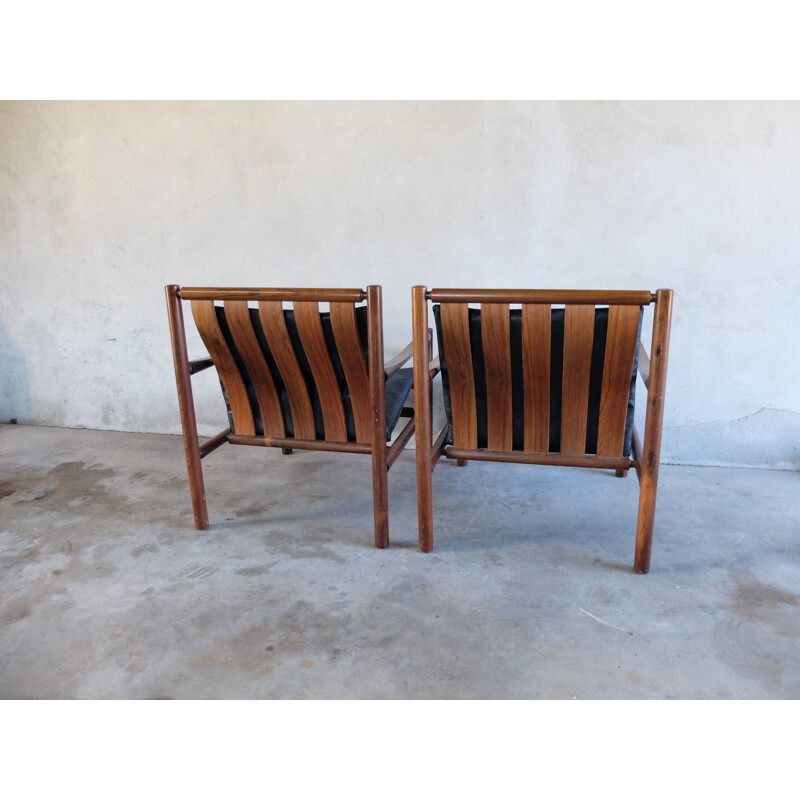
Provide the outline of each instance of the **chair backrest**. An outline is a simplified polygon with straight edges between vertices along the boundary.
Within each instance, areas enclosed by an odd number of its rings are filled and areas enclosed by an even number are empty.
[[[459,449],[542,454],[628,456],[631,444],[638,349],[643,307],[656,299],[650,292],[451,290],[430,290],[436,324],[446,410],[449,428],[448,443]]]
[[[383,377],[382,316],[380,287],[362,289],[241,289],[181,287],[180,299],[190,300],[196,327],[218,372],[229,412],[231,431],[237,435],[367,443],[372,439],[373,402],[370,377],[375,372]],[[320,309],[320,303],[328,303],[328,311]]]

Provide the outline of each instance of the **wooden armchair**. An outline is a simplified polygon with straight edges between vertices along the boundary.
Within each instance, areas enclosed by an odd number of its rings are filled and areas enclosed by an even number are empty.
[[[420,548],[424,553],[433,550],[432,497],[432,471],[442,454],[464,467],[469,459],[612,469],[622,478],[633,466],[639,479],[640,489],[634,568],[637,573],[649,572],[655,509],[673,291],[555,291],[432,289],[417,285],[412,291],[419,533]],[[441,369],[447,424],[434,440],[432,436],[431,381]],[[633,424],[636,372],[647,386],[647,409],[643,444]],[[654,305],[651,361],[640,343],[643,306]],[[438,362],[427,363],[428,301],[433,305],[439,349]]]
[[[168,284],[166,293],[177,385],[195,524],[198,529],[206,529],[209,522],[200,460],[224,443],[282,448],[284,455],[298,449],[370,454],[372,459],[375,546],[383,549],[389,545],[387,473],[414,432],[413,410],[404,406],[413,382],[412,369],[400,369],[411,356],[411,344],[391,362],[384,363],[382,301],[381,286],[351,289],[186,288]],[[198,438],[190,376],[213,365],[217,370],[228,412],[230,426],[202,445]],[[190,301],[194,321],[210,357],[194,360],[188,358],[181,301]],[[391,446],[387,445],[400,416],[411,418]],[[321,312],[319,303],[329,303],[329,310]]]

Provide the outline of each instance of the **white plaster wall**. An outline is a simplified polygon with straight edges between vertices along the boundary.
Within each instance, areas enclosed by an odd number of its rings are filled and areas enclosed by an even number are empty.
[[[384,286],[387,350],[394,352],[410,340],[410,288],[413,284],[545,288],[674,288],[676,295],[663,455],[666,461],[800,468],[800,324],[800,104],[771,102],[3,102],[0,107],[0,421],[134,431],[179,432],[163,284]],[[201,432],[215,433],[226,421],[216,379],[208,371],[195,378]],[[194,335],[192,356],[203,352]]]

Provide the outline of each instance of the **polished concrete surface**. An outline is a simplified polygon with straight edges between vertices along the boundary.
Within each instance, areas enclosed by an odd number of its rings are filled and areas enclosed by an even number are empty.
[[[181,437],[1,425],[0,447],[0,698],[198,698],[501,699],[800,698],[800,472],[662,466],[651,573],[643,577],[632,572],[637,480],[589,470],[472,463],[464,469],[443,460],[434,472],[435,551],[424,555],[417,549],[414,451],[404,453],[390,473],[390,549],[373,548],[370,465],[368,457],[224,446],[204,460],[211,527],[201,533],[193,527]]]

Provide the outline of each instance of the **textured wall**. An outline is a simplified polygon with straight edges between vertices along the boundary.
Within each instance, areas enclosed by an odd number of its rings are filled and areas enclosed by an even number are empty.
[[[800,103],[534,102],[26,103],[0,103],[0,418],[39,424],[161,432],[179,431],[163,292],[163,284],[362,285],[372,282],[384,285],[387,350],[396,351],[410,339],[410,285],[439,285],[568,288],[674,288],[676,295],[664,449],[668,461],[800,468],[800,364],[797,309],[800,296]],[[202,431],[212,434],[224,424],[224,408],[213,375],[195,378]]]

